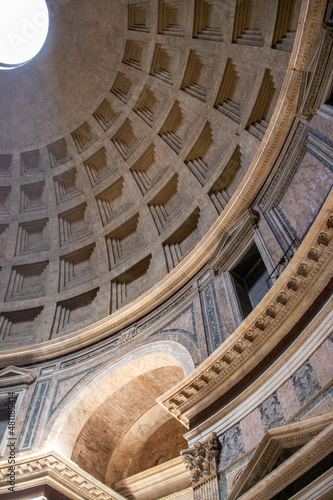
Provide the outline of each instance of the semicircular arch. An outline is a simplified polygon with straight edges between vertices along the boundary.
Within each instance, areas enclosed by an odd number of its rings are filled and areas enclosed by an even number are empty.
[[[71,395],[70,400],[64,402],[64,406],[54,416],[50,421],[51,428],[49,432],[46,447],[51,448],[70,458],[77,439],[82,429],[90,418],[106,400],[136,379],[150,372],[172,366],[178,374],[176,378],[181,379],[189,374],[195,367],[191,354],[183,345],[170,341],[161,341],[140,347],[116,360],[111,360],[98,368],[90,377],[80,384]],[[166,386],[165,391],[171,387]]]

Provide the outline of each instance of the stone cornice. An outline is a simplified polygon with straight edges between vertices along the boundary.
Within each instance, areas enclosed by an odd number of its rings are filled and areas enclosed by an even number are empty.
[[[78,467],[75,463],[56,452],[42,453],[36,455],[17,458],[15,465],[15,491],[23,490],[38,485],[49,484],[69,498],[77,500],[81,499],[90,500],[120,500],[125,498],[106,486]],[[0,464],[0,494],[8,492],[8,462]]]
[[[159,398],[158,402],[185,425],[189,427],[191,419],[224,394],[251,371],[291,330],[330,281],[333,274],[333,193],[331,193],[316,221],[286,270],[257,307],[225,342],[189,376]]]
[[[326,6],[326,0],[303,0],[295,43],[283,86],[271,121],[264,138],[243,180],[225,209],[206,235],[190,254],[171,272],[156,285],[147,292],[127,306],[108,317],[90,326],[69,335],[37,345],[4,351],[0,356],[0,367],[12,364],[19,365],[32,363],[68,353],[103,339],[125,327],[147,314],[175,293],[193,277],[213,255],[224,234],[228,229],[244,212],[251,205],[269,174],[282,148],[295,116],[303,72],[306,66],[308,55],[321,28]]]

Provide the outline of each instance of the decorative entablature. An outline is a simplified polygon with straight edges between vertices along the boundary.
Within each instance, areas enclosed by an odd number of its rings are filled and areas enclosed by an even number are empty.
[[[17,458],[15,465],[15,490],[16,492],[42,485],[47,484],[51,486],[60,493],[71,499],[83,498],[87,500],[120,500],[125,498],[103,484],[81,469],[72,461],[53,451],[49,453],[43,453],[36,455]],[[0,463],[0,494],[8,492],[8,462]]]
[[[294,257],[284,272],[254,311],[250,314],[233,334],[206,360],[189,376],[157,400],[163,406],[176,418],[187,427],[191,428],[191,420],[239,382],[273,350],[283,338],[287,337],[289,333],[329,283],[333,275],[333,193],[331,193],[311,229]]]

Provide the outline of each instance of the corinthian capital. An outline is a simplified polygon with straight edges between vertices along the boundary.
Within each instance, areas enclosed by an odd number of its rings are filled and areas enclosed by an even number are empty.
[[[181,453],[183,461],[191,474],[192,484],[196,483],[205,477],[217,472],[218,470],[219,459],[222,447],[216,433],[212,433],[204,443],[199,442],[195,443],[194,447],[184,450]]]

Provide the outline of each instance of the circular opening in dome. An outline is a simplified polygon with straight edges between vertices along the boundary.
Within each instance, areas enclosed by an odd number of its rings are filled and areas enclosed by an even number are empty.
[[[0,0],[0,69],[5,70],[13,69],[27,63],[38,54],[44,44],[47,36],[49,25],[49,15],[47,5],[45,0]]]

